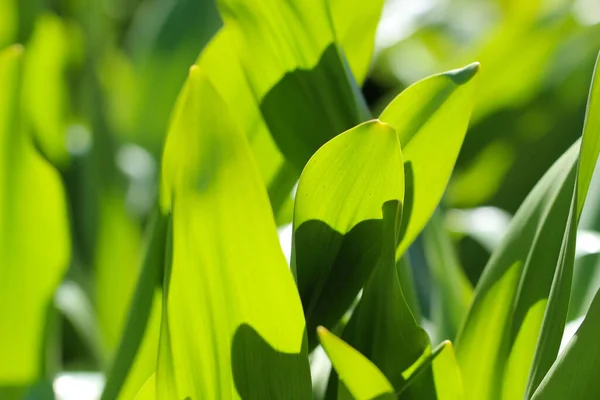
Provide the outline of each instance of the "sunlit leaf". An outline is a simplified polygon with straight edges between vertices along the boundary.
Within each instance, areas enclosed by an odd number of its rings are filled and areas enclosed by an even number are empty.
[[[581,159],[578,172],[577,197],[577,211],[578,217],[581,213],[582,209],[597,161],[600,150],[600,118],[600,55],[599,53],[590,89],[581,146]]]
[[[359,352],[331,333],[322,327],[319,327],[318,332],[320,342],[340,377],[340,384],[346,389],[339,394],[338,399],[347,399],[366,400],[371,399],[388,400],[395,399],[393,387],[379,369]]]
[[[479,66],[476,62],[461,69],[429,77],[412,85],[395,98],[380,115],[381,120],[393,126],[399,137],[404,159],[405,167],[406,192],[403,213],[403,225],[400,232],[401,240],[396,256],[401,256],[424,227],[438,205],[450,177],[465,135],[474,100],[475,80]]]
[[[155,400],[156,397],[155,392],[155,385],[156,387],[155,381],[156,379],[155,374],[152,374],[139,390],[134,399],[135,400]]]
[[[375,266],[381,251],[382,225],[382,206],[391,201],[397,208],[403,200],[404,188],[402,158],[396,134],[389,125],[376,121],[369,121],[345,132],[328,142],[311,158],[303,172],[297,190],[294,214],[292,256],[292,269],[295,274],[307,322],[309,342],[312,348],[315,344],[316,327],[320,325],[331,328],[335,325],[350,306]]]
[[[172,251],[167,250],[167,274],[165,278],[163,317],[157,374],[157,393],[160,398],[243,398],[248,399],[309,398],[311,391],[304,322],[301,305],[292,277],[279,246],[276,228],[265,190],[245,139],[229,115],[228,109],[202,71],[194,66],[176,108],[166,145],[163,162],[163,207],[172,211]]]
[[[2,163],[0,169],[0,279],[3,288],[0,293],[0,384],[26,384],[36,379],[39,371],[46,311],[55,290],[67,267],[70,254],[70,243],[64,192],[59,175],[35,150],[25,130],[19,107],[19,89],[21,77],[22,50],[21,46],[14,46],[0,53],[0,156]]]
[[[354,77],[358,84],[362,84],[368,72],[375,42],[375,35],[384,3],[383,0],[364,1],[358,0],[329,0],[327,2],[331,13],[336,39],[343,49]]]
[[[353,8],[353,12],[348,12],[348,5],[333,4],[330,18],[329,2],[321,0],[282,2],[273,0],[249,3],[236,0],[223,0],[218,3],[225,25],[208,45],[198,60],[199,67],[209,75],[217,91],[234,112],[233,116],[248,137],[262,176],[268,187],[270,200],[276,214],[288,202],[289,194],[305,164],[315,151],[331,138],[368,118],[368,111],[351,73],[346,67],[336,39],[340,41],[351,66],[359,75],[356,80],[363,81],[371,57],[375,28],[382,2],[378,1]],[[357,30],[351,22],[364,23],[364,29]]]
[[[597,340],[600,336],[600,291],[595,297],[585,318],[578,330],[542,381],[533,395],[532,400],[587,399],[595,399],[600,391],[600,352],[600,347]]]

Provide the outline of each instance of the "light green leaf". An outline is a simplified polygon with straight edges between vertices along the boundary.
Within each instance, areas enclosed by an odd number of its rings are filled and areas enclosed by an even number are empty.
[[[160,398],[242,398],[247,399],[310,398],[311,390],[304,322],[301,305],[292,277],[280,248],[275,225],[266,192],[246,141],[231,117],[226,106],[201,70],[193,67],[177,106],[167,140],[163,161],[162,206],[172,211],[172,252],[168,250],[161,337],[157,375],[157,392]]]
[[[112,355],[119,343],[133,294],[140,270],[139,256],[142,249],[142,240],[139,225],[126,211],[123,194],[113,191],[101,196],[99,200],[98,230],[96,236],[94,267],[95,301],[105,354]]]
[[[424,227],[438,205],[450,177],[465,135],[474,100],[475,82],[479,64],[475,63],[463,68],[426,78],[410,86],[392,101],[380,115],[380,120],[392,125],[398,134],[404,157],[406,186],[406,197],[403,210],[403,225],[400,232],[401,238],[396,257],[400,257]]]
[[[326,144],[310,159],[301,176],[297,193],[294,213],[292,255],[292,270],[295,274],[300,295],[304,307],[310,347],[316,345],[316,327],[320,325],[332,328],[349,308],[372,271],[381,253],[382,206],[391,201],[397,206],[402,202],[404,192],[402,158],[396,134],[389,125],[376,121],[369,121],[339,135]]]
[[[69,33],[65,24],[59,17],[51,14],[41,15],[37,20],[34,31],[29,44],[25,62],[24,79],[24,100],[25,110],[30,120],[32,132],[43,154],[56,165],[63,166],[67,163],[69,158],[66,146],[66,136],[68,104],[67,68],[70,54]]]
[[[577,196],[577,210],[578,218],[581,213],[587,193],[597,161],[600,150],[600,134],[596,133],[600,131],[600,53],[599,53],[591,83],[581,145],[581,159],[578,173]]]
[[[349,393],[340,394],[337,399],[345,399],[368,400],[376,398],[380,400],[387,399],[395,399],[393,387],[383,374],[378,368],[359,352],[331,333],[322,327],[319,327],[318,332],[320,342],[331,361],[340,378],[340,382]]]
[[[133,400],[156,400],[155,389],[155,383],[156,377],[153,373],[143,385]]]
[[[439,347],[443,346],[440,352],[434,359],[432,365],[437,397],[438,400],[462,400],[464,396],[463,382],[460,368],[456,359],[454,349],[450,342],[444,342]]]
[[[354,77],[359,85],[363,83],[368,73],[371,62],[371,58],[375,42],[375,35],[384,3],[384,0],[361,1],[363,0],[327,0],[333,22],[336,38],[343,49]]]
[[[18,31],[18,4],[17,0],[3,0],[0,4],[0,49],[12,43],[16,40],[16,36]]]
[[[24,127],[19,102],[23,49],[19,46],[14,46],[0,53],[0,185],[0,281],[4,284],[0,295],[0,385],[13,385],[30,383],[38,377],[42,347],[46,310],[68,265],[70,254],[70,242],[64,190],[59,175],[35,150]]]
[[[284,2],[271,0],[251,3],[237,0],[220,0],[219,6],[225,25],[208,45],[196,64],[209,75],[217,91],[234,112],[234,117],[248,137],[262,177],[267,185],[272,206],[276,214],[288,202],[289,194],[305,164],[315,151],[330,139],[367,118],[368,111],[353,77],[345,64],[336,39],[336,30],[351,67],[360,75],[355,79],[362,82],[370,61],[376,23],[381,6],[381,0],[354,8],[353,13],[348,13],[347,5],[333,4],[331,14],[327,0],[317,0]],[[357,31],[350,21],[359,21],[366,28]]]
[[[584,320],[576,333],[546,375],[533,395],[532,400],[591,399],[595,399],[600,391],[600,346],[598,346],[598,337],[600,337],[600,290],[595,297]]]
[[[111,363],[102,395],[102,400],[112,400],[118,398],[127,399],[132,397],[132,390],[137,390],[141,379],[146,379],[149,374],[155,371],[161,313],[161,296],[156,294],[159,285],[165,259],[165,247],[168,218],[157,212],[150,223],[145,240],[145,248],[142,260],[142,264],[133,296],[119,345]]]

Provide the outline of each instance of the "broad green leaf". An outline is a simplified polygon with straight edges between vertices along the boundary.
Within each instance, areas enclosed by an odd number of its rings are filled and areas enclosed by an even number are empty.
[[[242,398],[247,399],[310,398],[311,390],[304,321],[300,301],[292,277],[280,248],[275,225],[266,192],[244,136],[231,118],[227,107],[200,68],[193,67],[177,106],[167,140],[163,159],[162,206],[172,211],[172,250],[167,251],[167,270],[164,284],[163,317],[157,374],[157,393],[160,398]]]
[[[533,395],[532,400],[587,399],[596,399],[600,390],[600,347],[597,340],[600,336],[600,290],[595,297],[584,320],[576,333],[546,375]]]
[[[59,175],[36,151],[23,125],[22,112],[18,106],[19,102],[23,49],[19,46],[14,46],[0,53],[0,179],[0,280],[4,287],[0,294],[0,385],[27,384],[37,379],[39,372],[46,312],[54,293],[68,265],[70,254],[70,242],[64,190]]]
[[[383,206],[383,235],[378,237],[382,243],[380,254],[376,254],[369,260],[377,265],[365,285],[361,299],[342,335],[343,340],[363,354],[380,369],[398,392],[403,390],[408,384],[407,380],[410,374],[407,370],[413,369],[431,354],[431,347],[428,335],[417,323],[407,304],[401,286],[395,263],[395,252],[398,235],[399,215],[398,205],[390,202]],[[426,381],[420,380],[408,388],[406,398],[434,398],[433,386]]]
[[[141,379],[146,379],[149,374],[155,371],[161,313],[161,297],[156,295],[156,288],[160,281],[162,269],[165,259],[165,245],[168,219],[157,212],[150,224],[145,242],[145,249],[135,291],[132,297],[131,304],[120,342],[108,372],[105,386],[102,395],[102,400],[110,400],[118,398],[126,399],[132,397],[132,390],[137,390]]]
[[[379,369],[359,352],[331,333],[322,327],[318,327],[318,333],[320,342],[331,361],[336,371],[340,378],[340,384],[342,384],[348,393],[342,392],[337,399],[354,399],[358,400],[379,399],[395,399],[394,390],[391,384]]]
[[[496,398],[521,398],[525,390],[527,375],[531,364],[555,270],[559,260],[559,254],[570,210],[575,178],[578,144],[575,144],[546,174],[529,195],[513,218],[503,241],[492,255],[477,286],[474,300],[456,341],[457,357],[465,382],[469,382],[465,395],[467,399]]]
[[[440,339],[454,339],[472,300],[473,290],[469,281],[460,265],[452,242],[442,223],[442,216],[438,210],[432,217],[423,232],[423,243],[425,254],[431,273],[434,288],[432,292],[432,319],[435,324],[436,333],[434,336]]]
[[[40,16],[37,20],[34,31],[29,44],[25,61],[24,82],[24,105],[35,138],[43,154],[56,165],[63,167],[68,160],[66,135],[68,104],[67,68],[70,54],[69,33],[65,24],[59,17],[50,14]]]
[[[362,124],[339,135],[324,145],[310,160],[302,173],[298,187],[294,212],[291,265],[295,275],[306,318],[310,348],[316,345],[316,327],[322,325],[331,329],[348,309],[371,273],[381,253],[382,223],[382,206],[390,201],[398,206],[403,200],[404,188],[402,156],[396,133],[389,125],[374,120]]]
[[[406,195],[403,211],[403,225],[401,229],[401,241],[396,255],[400,257],[424,227],[438,205],[450,177],[465,135],[474,100],[475,82],[479,64],[475,63],[463,68],[426,78],[410,86],[392,101],[381,114],[379,119],[393,126],[399,137],[405,162]]]

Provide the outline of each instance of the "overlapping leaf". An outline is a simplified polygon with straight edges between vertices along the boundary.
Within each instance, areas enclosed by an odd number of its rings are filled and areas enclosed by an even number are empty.
[[[424,227],[438,205],[450,177],[465,135],[474,100],[475,79],[480,64],[475,63],[460,69],[429,77],[412,85],[395,98],[380,115],[380,120],[392,125],[398,134],[403,153],[405,166],[406,193],[403,214],[403,224],[400,231],[401,239],[396,256],[401,256]]]
[[[398,235],[399,215],[398,204],[389,203],[383,206],[383,234],[379,239],[382,243],[377,265],[366,284],[360,301],[343,333],[343,339],[373,362],[385,375],[397,391],[402,391],[407,384],[408,377],[403,373],[422,358],[426,359],[431,353],[431,347],[428,335],[417,323],[406,302],[400,283],[395,261],[395,247]],[[407,389],[408,398],[435,398],[433,383],[425,378],[431,378],[429,370],[424,379]],[[334,380],[329,384],[335,384]]]
[[[0,53],[0,163],[0,281],[4,282],[0,296],[0,385],[20,385],[29,383],[38,377],[47,310],[57,286],[68,264],[70,249],[69,232],[63,187],[58,174],[35,150],[21,118],[22,112],[19,107],[22,56],[23,50],[18,46],[14,46]]]
[[[389,125],[374,120],[362,124],[334,138],[321,148],[311,159],[304,170],[300,179],[295,202],[292,255],[292,269],[295,274],[307,321],[309,344],[315,345],[316,326],[333,327],[350,306],[372,271],[381,251],[382,225],[382,206],[391,201],[398,207],[403,200],[404,188],[402,158],[396,134]]]
[[[166,145],[163,162],[162,205],[172,211],[171,256],[167,266],[161,339],[157,375],[157,395],[161,398],[243,398],[247,399],[308,398],[311,392],[304,322],[300,300],[280,247],[267,195],[245,139],[231,118],[226,106],[201,70],[194,66],[176,109]]]
[[[574,144],[546,174],[529,195],[513,219],[505,239],[492,256],[478,285],[474,301],[457,343],[457,355],[466,380],[473,383],[466,398],[514,398],[532,394],[557,355],[567,312],[573,264],[577,222],[583,202],[578,200],[577,194],[585,195],[592,175],[588,173],[598,156],[596,137],[599,133],[588,128],[590,124],[586,121],[579,173],[577,169],[579,143]],[[597,100],[591,95],[586,119],[595,118]]]
[[[364,80],[372,52],[376,25],[382,4],[381,0],[350,8],[322,0],[282,2],[278,1],[254,2],[250,3],[232,0],[222,0],[218,4],[226,26],[213,39],[199,58],[198,64],[211,78],[217,90],[231,109],[236,110],[234,116],[249,139],[262,176],[268,187],[273,209],[277,212],[288,199],[288,195],[304,165],[315,151],[328,140],[366,118],[368,113],[356,88],[355,79],[345,66],[340,44],[358,81]],[[365,28],[358,31],[352,23],[359,23]]]

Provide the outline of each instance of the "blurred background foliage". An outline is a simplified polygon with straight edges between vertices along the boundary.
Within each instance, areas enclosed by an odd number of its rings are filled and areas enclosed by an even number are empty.
[[[192,64],[222,24],[213,0],[0,0],[0,49],[17,42],[25,46],[22,102],[28,128],[38,152],[59,170],[66,187],[71,235],[71,262],[54,300],[54,311],[48,311],[48,321],[55,320],[57,334],[46,337],[59,352],[48,355],[43,369],[49,378],[62,371],[106,371],[119,341],[139,272],[144,230],[157,195],[159,162],[168,121],[174,102]],[[376,114],[399,92],[418,79],[477,60],[481,62],[481,79],[473,118],[442,207],[421,237],[410,249],[419,305],[424,318],[446,328],[435,337],[452,338],[489,254],[505,231],[508,220],[543,173],[580,135],[592,69],[600,43],[600,3],[594,0],[387,0],[378,29],[375,56],[362,94]],[[600,259],[595,255],[600,249],[600,201],[587,201],[578,242],[581,256],[576,267],[570,319],[581,317],[600,284]],[[144,343],[135,367],[140,376],[131,375],[122,398],[130,398],[152,370],[153,343]],[[454,305],[440,304],[449,281],[461,289]],[[589,199],[600,198],[600,178],[594,177]],[[159,329],[160,305],[154,308],[150,329]],[[65,379],[53,381],[57,393]]]

